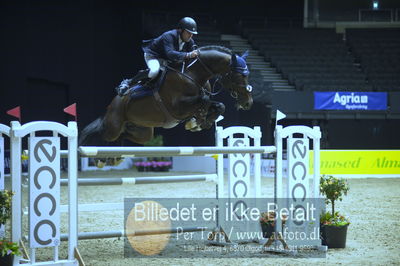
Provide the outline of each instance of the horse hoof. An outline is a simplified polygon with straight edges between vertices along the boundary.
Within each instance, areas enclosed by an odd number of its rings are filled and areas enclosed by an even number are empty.
[[[124,160],[124,158],[114,158],[113,162],[112,160],[113,165],[112,163],[113,166],[117,166],[121,164]]]
[[[102,168],[107,164],[105,162],[98,160],[96,163],[97,168]]]
[[[191,118],[187,123],[186,121],[185,128],[187,130],[191,130],[191,132],[194,128],[198,127],[198,125],[195,118]]]
[[[190,129],[191,132],[197,132],[202,130],[203,129],[199,126],[195,126],[197,127]]]

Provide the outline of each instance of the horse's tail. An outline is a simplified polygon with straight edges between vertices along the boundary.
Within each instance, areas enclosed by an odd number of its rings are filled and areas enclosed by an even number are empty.
[[[104,142],[101,137],[104,130],[103,121],[104,117],[100,117],[95,120],[89,124],[80,132],[79,137],[79,146],[86,145],[97,145],[100,143]]]

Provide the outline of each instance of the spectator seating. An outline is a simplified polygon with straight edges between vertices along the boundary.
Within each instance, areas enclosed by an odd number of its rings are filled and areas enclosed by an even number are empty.
[[[346,35],[347,41],[353,54],[361,66],[373,88],[378,91],[400,91],[400,29],[346,29]]]
[[[272,82],[264,81],[264,80],[260,72],[260,70],[254,69],[252,69],[249,78],[249,83],[253,86],[253,90],[252,94],[254,99],[258,102],[259,102],[263,103],[267,105],[271,105],[272,104],[272,100],[273,84]]]
[[[372,86],[367,83],[366,76],[354,63],[354,58],[343,41],[341,35],[336,34],[334,30],[330,29],[259,29],[253,28],[251,29],[243,29],[242,34],[249,39],[251,44],[263,54],[266,60],[271,62],[282,75],[289,80],[289,83],[295,85],[297,90],[333,90],[368,91],[372,90]]]

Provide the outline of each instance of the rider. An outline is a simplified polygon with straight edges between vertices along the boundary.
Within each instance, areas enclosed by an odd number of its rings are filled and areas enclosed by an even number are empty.
[[[155,39],[148,40],[144,40],[142,48],[144,52],[144,58],[149,69],[140,71],[132,80],[124,80],[118,88],[119,94],[122,95],[128,89],[130,84],[134,84],[139,81],[151,79],[155,78],[158,74],[160,69],[160,63],[163,64],[165,60],[176,62],[184,61],[186,59],[198,57],[198,52],[194,41],[192,38],[193,34],[197,34],[197,25],[194,19],[190,17],[184,17],[179,21],[177,29],[175,29],[165,32]]]

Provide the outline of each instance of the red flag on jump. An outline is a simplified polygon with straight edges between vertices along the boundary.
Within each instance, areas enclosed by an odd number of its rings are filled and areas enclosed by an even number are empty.
[[[76,103],[69,105],[68,107],[64,108],[64,112],[71,115],[75,117],[75,121],[77,121]]]
[[[18,118],[18,119],[21,123],[21,110],[20,106],[18,106],[14,108],[7,111],[7,114],[14,117]]]

